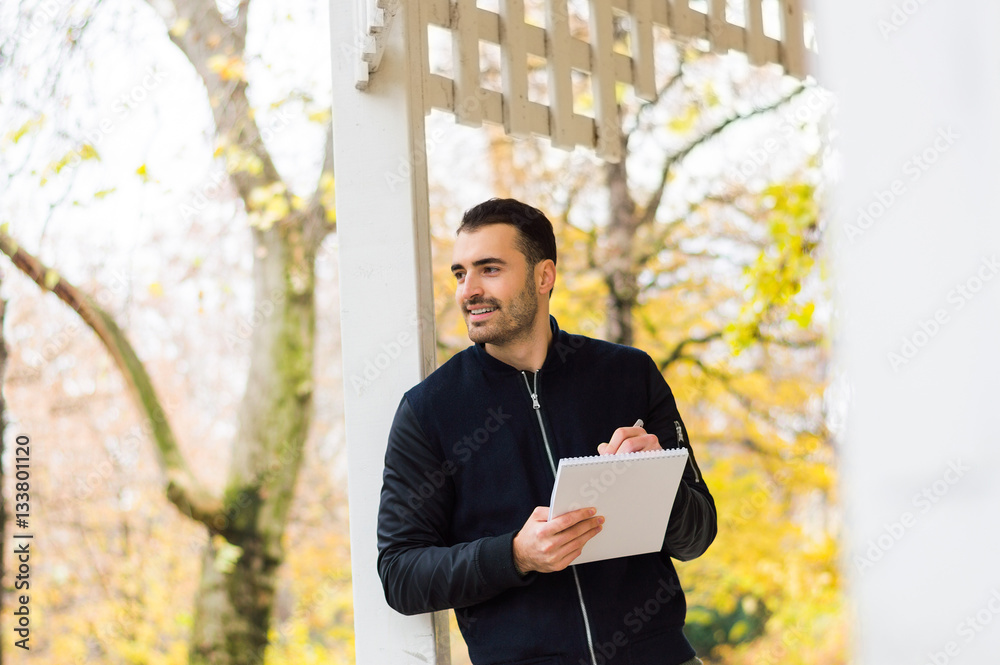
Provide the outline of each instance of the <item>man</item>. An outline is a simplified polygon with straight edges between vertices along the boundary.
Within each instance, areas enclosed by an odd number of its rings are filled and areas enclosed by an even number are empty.
[[[566,333],[549,314],[549,301],[556,279],[556,246],[551,224],[541,211],[517,201],[492,199],[465,212],[452,253],[457,298],[473,343],[404,395],[395,416],[386,452],[378,529],[378,568],[389,605],[407,615],[454,607],[474,664],[573,665],[675,665],[700,662],[682,632],[687,605],[670,557],[685,561],[701,555],[716,537],[716,506],[697,466],[670,390],[650,356],[636,349]],[[675,500],[661,552],[570,566],[588,542],[602,529],[603,517],[586,507],[546,522],[556,466],[560,458],[687,446],[690,458]],[[641,418],[646,428],[624,426]]]

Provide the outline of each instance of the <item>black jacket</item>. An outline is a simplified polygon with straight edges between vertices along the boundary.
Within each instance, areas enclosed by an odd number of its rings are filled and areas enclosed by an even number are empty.
[[[389,605],[404,615],[453,608],[475,664],[574,665],[676,665],[695,655],[681,631],[687,607],[670,556],[684,561],[701,555],[713,541],[718,526],[714,502],[699,471],[671,391],[651,358],[640,350],[562,332],[552,317],[553,341],[540,372],[522,372],[490,356],[479,343],[461,351],[406,394],[399,405],[389,437],[378,518],[378,570]],[[583,564],[555,573],[519,576],[513,564],[512,539],[536,506],[548,505],[559,458],[589,455],[619,427],[630,425],[642,417],[646,431],[657,435],[663,448],[688,446],[690,458],[673,507],[662,552]]]

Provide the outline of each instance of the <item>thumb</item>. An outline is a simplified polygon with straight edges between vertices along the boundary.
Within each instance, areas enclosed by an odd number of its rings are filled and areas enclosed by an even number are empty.
[[[609,444],[605,442],[604,443],[600,443],[597,448],[598,454],[602,454],[601,455],[605,454],[605,450],[607,449]]]
[[[531,518],[536,521],[548,521],[549,513],[549,507],[545,506],[537,506],[533,511]]]

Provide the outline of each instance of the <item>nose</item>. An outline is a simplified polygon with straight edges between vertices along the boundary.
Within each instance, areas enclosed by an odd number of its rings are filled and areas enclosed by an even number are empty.
[[[462,283],[459,287],[459,296],[461,301],[467,301],[478,295],[482,294],[481,284],[474,274],[467,274],[464,278]]]

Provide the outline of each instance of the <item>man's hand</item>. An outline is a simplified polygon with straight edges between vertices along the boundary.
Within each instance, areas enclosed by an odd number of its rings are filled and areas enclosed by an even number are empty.
[[[513,551],[515,564],[521,575],[531,571],[548,572],[563,570],[580,554],[584,545],[601,531],[604,517],[595,517],[596,508],[583,508],[562,515],[548,522],[549,507],[540,506],[535,508],[531,515],[513,540]]]
[[[662,450],[656,435],[647,433],[642,427],[621,427],[615,430],[609,442],[599,444],[597,452],[601,455],[652,450]]]

